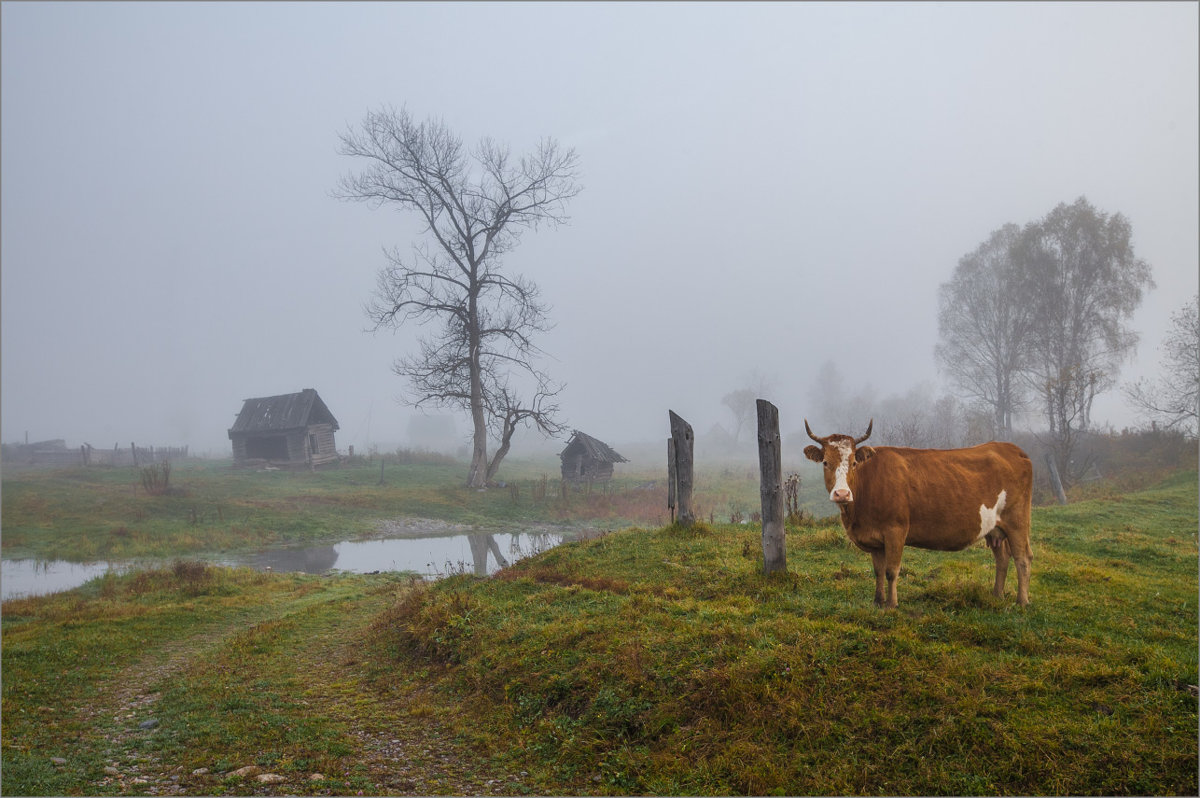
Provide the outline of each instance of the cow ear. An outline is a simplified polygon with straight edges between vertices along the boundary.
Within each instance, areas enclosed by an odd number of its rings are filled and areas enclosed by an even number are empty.
[[[855,458],[858,463],[864,462],[875,455],[875,451],[872,447],[867,446],[855,448]]]
[[[805,456],[810,460],[818,463],[823,461],[823,451],[821,447],[810,445],[805,447],[804,452]]]

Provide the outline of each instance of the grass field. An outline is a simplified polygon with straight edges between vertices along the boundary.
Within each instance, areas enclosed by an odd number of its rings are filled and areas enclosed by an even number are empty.
[[[869,558],[848,546],[839,527],[825,523],[787,530],[788,573],[764,578],[758,528],[731,524],[631,528],[554,548],[482,581],[463,575],[424,585],[392,577],[267,575],[180,562],[173,569],[102,578],[70,593],[3,604],[3,793],[16,794],[1197,794],[1197,474],[1189,471],[1147,490],[1034,511],[1034,564],[1030,608],[990,596],[991,555],[980,547],[955,554],[906,551],[897,611],[876,610]]]
[[[480,491],[461,486],[465,469],[461,464],[388,463],[381,472],[380,465],[360,460],[350,466],[314,471],[258,471],[232,468],[229,462],[185,461],[172,467],[169,493],[150,496],[143,487],[139,469],[98,467],[48,471],[4,470],[2,508],[4,528],[1,543],[4,558],[64,559],[78,562],[196,555],[295,543],[329,543],[374,536],[381,520],[402,516],[435,519],[493,529],[519,529],[532,523],[581,524],[618,528],[632,524],[660,525],[668,522],[665,480],[659,473],[623,475],[607,485],[573,486],[563,494],[559,480],[552,478],[558,461],[534,462],[513,461],[505,470],[506,486]],[[703,517],[727,520],[738,512],[747,519],[759,506],[756,469],[723,467],[698,472],[696,510]],[[827,505],[820,483],[814,479],[804,495],[815,508]]]

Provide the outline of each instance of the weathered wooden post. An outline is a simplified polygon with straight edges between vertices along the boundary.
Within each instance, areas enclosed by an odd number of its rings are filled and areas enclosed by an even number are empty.
[[[671,523],[675,523],[676,493],[676,469],[674,439],[668,437],[667,442],[668,474],[668,506],[670,514]]]
[[[1055,461],[1051,452],[1047,451],[1043,455],[1048,468],[1050,480],[1060,506],[1068,503],[1065,493]]]
[[[695,521],[694,513],[692,508],[694,436],[692,426],[673,411],[669,411],[672,436],[674,443],[676,479],[677,490],[676,495],[678,523],[686,527],[693,525]]]
[[[756,399],[757,414],[762,528],[762,544],[764,560],[764,573],[768,574],[779,571],[786,571],[785,532],[784,525],[784,505],[782,485],[781,446],[778,409],[771,403],[762,399]]]

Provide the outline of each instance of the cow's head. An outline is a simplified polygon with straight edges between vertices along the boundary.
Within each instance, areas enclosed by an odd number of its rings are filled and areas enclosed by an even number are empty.
[[[875,454],[871,447],[858,447],[870,437],[873,425],[872,418],[865,434],[859,438],[838,434],[834,434],[823,438],[815,436],[805,419],[806,432],[819,446],[808,445],[804,450],[805,456],[812,461],[823,464],[825,485],[830,492],[830,500],[839,505],[847,505],[855,500],[850,484],[851,472]]]

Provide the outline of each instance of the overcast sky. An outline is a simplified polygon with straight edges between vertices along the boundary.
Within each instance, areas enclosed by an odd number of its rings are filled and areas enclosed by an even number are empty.
[[[578,150],[584,191],[569,205],[570,225],[526,234],[505,265],[539,284],[557,327],[542,338],[548,372],[568,385],[561,398],[566,422],[612,443],[668,437],[667,408],[687,417],[700,433],[729,418],[720,398],[760,374],[770,381],[785,433],[801,427],[817,371],[832,359],[851,388],[870,385],[880,397],[936,381],[937,291],[960,259],[1005,223],[1024,224],[1079,196],[1132,222],[1135,252],[1151,264],[1157,284],[1132,322],[1142,341],[1122,380],[1155,373],[1169,316],[1198,290],[1198,24],[1196,3],[195,3],[5,3],[0,6],[0,149],[2,440],[65,438],[69,445],[180,445],[225,454],[229,427],[245,398],[316,388],[341,424],[338,447],[406,444],[411,410],[396,402],[405,387],[389,365],[414,344],[416,330],[370,335],[363,311],[387,246],[406,251],[419,227],[410,215],[332,199],[337,179],[358,166],[340,154],[338,136],[372,109],[405,106],[416,118],[440,117],[469,143],[488,135],[523,153],[548,136]],[[1119,427],[1136,419],[1116,392],[1097,402],[1094,417]]]

